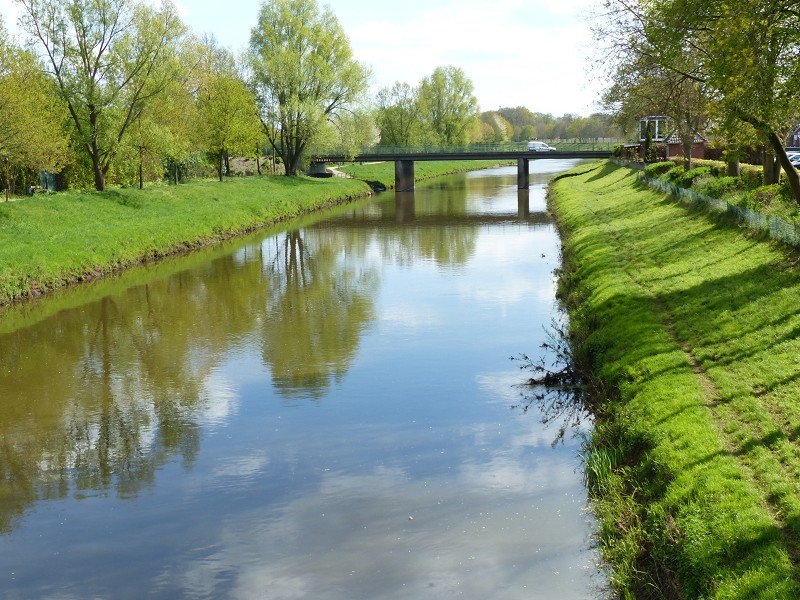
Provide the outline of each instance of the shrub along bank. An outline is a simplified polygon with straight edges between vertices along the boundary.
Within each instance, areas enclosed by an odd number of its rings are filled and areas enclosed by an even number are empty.
[[[553,183],[549,201],[563,234],[564,267],[559,284],[569,312],[576,359],[592,371],[596,424],[586,456],[586,476],[598,518],[601,548],[613,569],[612,580],[625,598],[800,598],[800,381],[800,286],[796,252],[748,236],[746,232],[693,205],[682,204],[637,182],[632,170],[606,162],[580,167]]]

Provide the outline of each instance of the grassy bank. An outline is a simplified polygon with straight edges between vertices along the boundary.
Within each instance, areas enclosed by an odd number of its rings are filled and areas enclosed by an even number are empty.
[[[291,218],[368,194],[369,186],[358,180],[273,177],[230,179],[224,182],[194,182],[186,185],[149,187],[144,190],[121,189],[104,192],[61,192],[50,195],[38,195],[0,204],[0,304],[59,288],[71,283],[97,278],[132,265],[212,243],[273,223]]]
[[[796,254],[749,236],[737,227],[637,184],[632,170],[607,163],[582,167],[553,184],[550,201],[563,233],[565,268],[561,280],[578,343],[577,358],[593,367],[599,397],[598,418],[585,470],[600,522],[601,547],[614,569],[613,581],[626,598],[800,598],[800,403],[800,312]]]

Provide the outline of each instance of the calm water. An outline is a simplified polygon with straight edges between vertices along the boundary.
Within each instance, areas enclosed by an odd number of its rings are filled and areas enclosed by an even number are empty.
[[[509,357],[536,353],[555,312],[553,269],[558,266],[560,242],[544,211],[544,186],[550,174],[570,167],[571,161],[531,161],[532,181],[527,208],[516,191],[516,167],[480,172],[420,185],[414,194],[384,194],[291,231],[272,231],[205,253],[177,259],[2,314],[0,329],[0,597],[8,599],[165,598],[319,599],[494,598],[601,598],[576,438],[551,448],[556,429],[543,427],[535,408],[523,412],[526,373]]]

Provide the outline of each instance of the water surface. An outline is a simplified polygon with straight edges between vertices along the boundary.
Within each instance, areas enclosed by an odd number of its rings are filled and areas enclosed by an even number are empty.
[[[532,161],[531,191],[517,193],[515,167],[420,183],[415,193],[380,195],[289,231],[273,231],[6,313],[0,341],[0,584],[2,598],[275,598],[377,599],[410,598],[601,598],[576,437],[551,448],[556,429],[543,427],[535,407],[523,412],[526,374],[510,356],[537,353],[555,311],[553,270],[559,265],[559,240],[543,206],[547,177],[574,164],[570,161]]]

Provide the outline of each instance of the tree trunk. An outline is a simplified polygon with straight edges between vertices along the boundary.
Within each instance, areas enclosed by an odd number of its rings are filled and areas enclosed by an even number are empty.
[[[98,114],[93,104],[88,104],[91,139],[87,146],[92,162],[94,176],[95,188],[98,191],[105,191],[105,184],[104,171],[101,162],[100,150],[97,141],[97,128]]]
[[[222,182],[223,180],[223,166],[224,154],[222,150],[220,150],[218,157],[217,165],[218,175],[219,181]]]
[[[771,147],[766,147],[762,153],[763,163],[763,179],[764,185],[771,185],[777,182],[775,175],[775,171],[776,157],[774,151]]]
[[[139,189],[142,190],[143,188],[143,153],[140,149],[140,158],[138,166]]]
[[[694,139],[693,138],[688,141],[684,141],[682,142],[684,156],[685,168],[686,172],[692,168],[692,152]]]
[[[95,189],[98,191],[105,191],[105,185],[104,174],[100,162],[99,157],[93,152],[91,156],[93,165],[94,179]]]
[[[762,121],[754,117],[739,113],[737,116],[744,121],[752,125],[766,136],[774,151],[780,165],[784,170],[796,204],[800,205],[800,176],[797,171],[791,163],[781,140],[774,130]]]
[[[776,133],[770,130],[768,137],[778,158],[778,165],[785,171],[787,180],[792,191],[795,202],[800,206],[800,176],[792,164],[780,139]]]
[[[730,158],[727,162],[727,175],[731,177],[740,177],[740,163],[738,158]]]

